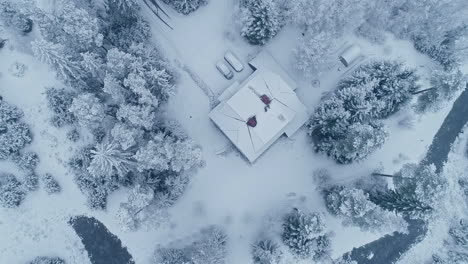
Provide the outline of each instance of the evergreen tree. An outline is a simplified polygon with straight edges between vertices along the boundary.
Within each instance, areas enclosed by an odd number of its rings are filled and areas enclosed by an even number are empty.
[[[279,264],[281,260],[283,254],[279,247],[279,245],[273,241],[269,239],[258,240],[255,244],[252,245],[252,251],[253,259],[255,264]]]
[[[195,11],[200,7],[207,4],[209,2],[206,0],[162,0],[167,4],[169,4],[173,6],[176,11],[185,15],[187,15]]]
[[[247,1],[244,13],[243,22],[243,27],[241,31],[242,36],[246,38],[251,44],[258,45],[264,45],[267,41],[271,39],[277,34],[281,27],[279,12],[274,2],[270,0],[255,0],[251,1]]]
[[[30,143],[32,140],[30,131],[28,125],[18,120],[11,120],[6,122],[0,122],[0,159],[5,159],[22,149],[25,145]],[[2,103],[0,100],[0,106]],[[0,110],[0,116],[1,114],[1,108]]]
[[[21,183],[17,180],[15,176],[11,174],[0,174],[0,206],[7,208],[14,208],[19,206],[24,199],[26,195],[26,193]]]
[[[114,142],[104,142],[96,144],[95,148],[90,151],[91,155],[91,161],[88,168],[89,173],[95,176],[101,176],[108,177],[112,176],[116,174],[122,177],[131,170],[132,163],[130,159],[132,153],[125,152],[119,149]]]
[[[344,225],[355,225],[365,231],[389,231],[391,232],[396,230],[403,231],[406,229],[406,224],[404,220],[392,213],[384,211],[369,199],[369,195],[362,190],[354,188],[349,188],[341,186],[336,186],[324,191],[325,201],[328,211],[334,215],[341,217]]]
[[[59,78],[63,80],[73,82],[71,81],[80,79],[80,73],[79,66],[73,58],[68,54],[63,45],[59,44],[55,44],[51,42],[44,40],[34,40],[31,44],[34,55],[38,60],[47,64],[56,72]]]
[[[286,216],[283,225],[283,230],[282,237],[283,241],[293,252],[299,256],[304,258],[308,257],[312,255],[312,248],[313,242],[316,236],[322,234],[325,228],[325,224],[322,215],[317,213],[312,213],[306,214],[294,207],[294,210]]]
[[[429,213],[433,208],[423,203],[418,200],[413,196],[409,194],[403,194],[397,191],[393,190],[388,190],[385,192],[379,192],[371,193],[369,197],[371,201],[386,210],[404,214],[402,215],[416,216],[420,214],[424,214]]]
[[[61,188],[58,182],[57,181],[51,174],[47,173],[45,173],[42,179],[44,183],[44,187],[45,191],[49,194],[59,193],[61,190]]]
[[[418,98],[418,103],[416,106],[416,111],[421,112],[431,111],[432,112],[438,111],[441,107],[442,103],[453,99],[457,92],[465,88],[467,79],[465,75],[458,70],[453,72],[437,71],[433,71],[430,80],[430,85],[431,87],[422,91],[423,92]]]
[[[61,127],[65,125],[72,124],[76,121],[75,116],[69,110],[70,106],[72,105],[74,94],[71,92],[64,90],[66,89],[46,88],[46,96],[48,103],[49,108],[51,109],[54,114],[51,120],[52,124],[57,127]]]

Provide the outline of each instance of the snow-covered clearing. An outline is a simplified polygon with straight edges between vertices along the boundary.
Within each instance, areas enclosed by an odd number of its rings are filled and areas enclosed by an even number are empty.
[[[370,156],[365,162],[340,167],[326,157],[313,153],[304,127],[292,139],[280,138],[255,164],[250,164],[233,148],[228,140],[207,117],[210,107],[209,99],[188,74],[181,70],[177,94],[171,100],[167,108],[167,115],[180,121],[191,137],[203,147],[206,166],[198,170],[192,181],[189,189],[175,207],[171,209],[171,225],[167,228],[153,229],[127,233],[119,229],[115,214],[123,197],[124,189],[110,195],[108,210],[104,212],[89,210],[85,205],[85,199],[61,162],[65,162],[76,147],[65,139],[66,129],[57,130],[48,124],[49,114],[43,92],[46,86],[60,85],[48,70],[47,66],[39,63],[30,56],[4,47],[0,52],[0,94],[8,101],[24,110],[26,122],[30,125],[35,138],[30,148],[40,155],[39,174],[50,172],[58,179],[63,189],[59,195],[48,196],[42,189],[29,194],[19,209],[12,210],[0,209],[0,263],[22,263],[37,255],[59,255],[70,263],[90,263],[78,237],[67,223],[70,216],[84,214],[96,217],[121,239],[137,263],[149,263],[156,245],[168,243],[176,239],[183,238],[209,224],[219,224],[225,227],[229,236],[229,263],[251,263],[250,245],[258,232],[262,230],[264,216],[272,211],[279,210],[285,204],[298,204],[312,211],[325,211],[322,197],[316,190],[312,180],[312,172],[320,167],[330,169],[335,182],[348,182],[381,166],[386,173],[396,172],[403,163],[420,160],[450,108],[450,104],[437,113],[417,117],[413,128],[405,129],[398,126],[399,121],[409,116],[411,111],[403,111],[386,121],[390,129],[390,137],[383,148]],[[320,78],[320,87],[312,87],[310,80],[302,79],[292,66],[293,60],[291,52],[300,33],[292,27],[286,27],[265,47],[252,47],[242,40],[235,25],[233,16],[237,7],[235,0],[213,1],[190,16],[179,15],[166,7],[172,18],[169,22],[174,28],[172,32],[144,8],[144,12],[152,27],[155,42],[163,49],[171,61],[177,61],[191,70],[217,95],[233,81],[245,79],[251,72],[248,68],[230,81],[225,80],[215,68],[215,61],[221,60],[226,50],[233,50],[245,64],[262,48],[267,48],[283,66],[301,84],[297,92],[311,113],[317,105],[323,93],[331,90],[343,71],[336,71],[338,65]],[[359,42],[368,57],[403,59],[407,65],[420,68],[422,73],[428,70],[429,59],[417,53],[408,42],[390,40],[383,46],[374,46],[350,36],[340,41],[346,43]],[[333,239],[333,258],[353,248],[374,240],[384,234],[361,232],[358,228],[342,226],[340,220],[327,216],[328,228],[336,233]],[[29,68],[23,78],[13,77],[7,69],[16,61],[24,63]],[[8,163],[0,163],[2,170],[15,172],[16,168]],[[228,150],[224,156],[215,154],[224,148]]]

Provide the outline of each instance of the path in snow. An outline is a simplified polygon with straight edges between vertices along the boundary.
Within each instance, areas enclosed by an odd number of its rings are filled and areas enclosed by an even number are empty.
[[[132,257],[128,252],[126,247],[123,247],[119,238],[110,232],[103,224],[93,217],[77,216],[70,220],[70,224],[81,239],[92,263],[95,264],[133,264],[135,263]]]
[[[356,261],[360,264],[370,264],[393,263],[397,261],[403,253],[407,251],[425,235],[427,231],[424,221],[417,220],[409,221],[408,234],[404,234],[396,232],[392,235],[388,235],[358,248],[354,248],[351,252],[344,255],[350,255],[352,259]],[[429,149],[425,157],[422,162],[424,164],[434,164],[438,172],[441,172],[444,164],[446,162],[452,145],[463,128],[468,121],[468,83],[466,88],[454,103],[452,108],[435,136]]]

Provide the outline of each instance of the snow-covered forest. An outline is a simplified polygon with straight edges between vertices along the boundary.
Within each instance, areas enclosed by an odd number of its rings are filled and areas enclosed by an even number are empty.
[[[25,0],[0,0],[0,263],[23,264],[255,264],[468,263],[468,2],[464,0]],[[231,110],[224,116],[247,131],[257,159],[252,160],[244,147],[241,131],[214,120],[212,113],[226,106]],[[279,85],[292,86],[276,88],[296,96],[308,116],[300,122],[300,113],[270,89]],[[254,96],[260,110],[254,112],[248,93]],[[269,92],[258,93],[262,84]],[[240,104],[232,101],[243,96]]]

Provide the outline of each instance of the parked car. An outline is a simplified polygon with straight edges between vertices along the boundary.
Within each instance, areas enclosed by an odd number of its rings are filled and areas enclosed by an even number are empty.
[[[222,73],[225,78],[229,80],[233,78],[233,73],[226,64],[222,61],[218,61],[216,64],[216,68]]]
[[[227,51],[224,57],[227,62],[233,67],[235,71],[240,72],[244,69],[242,62],[235,56],[233,52],[229,51]]]

